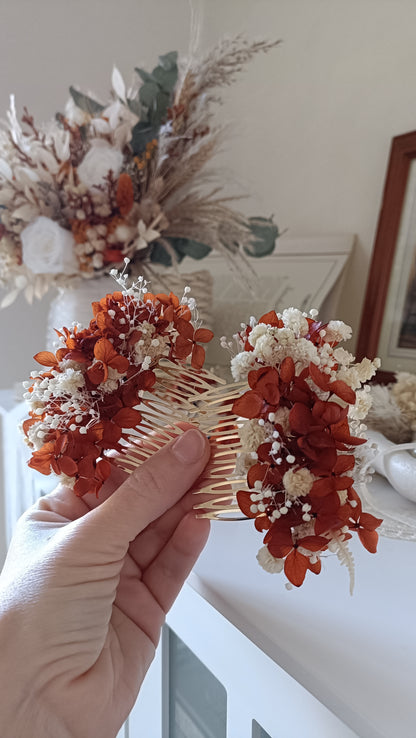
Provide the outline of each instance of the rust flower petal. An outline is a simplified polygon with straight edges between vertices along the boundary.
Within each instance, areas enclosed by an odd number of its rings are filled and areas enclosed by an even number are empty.
[[[59,465],[61,472],[68,476],[75,476],[78,470],[77,463],[73,459],[68,456],[64,456],[59,459]]]
[[[48,367],[51,366],[58,366],[58,361],[55,355],[51,352],[45,351],[41,351],[34,355],[34,359],[40,364]]]
[[[94,354],[95,358],[107,364],[118,355],[114,348],[112,344],[109,340],[105,338],[101,338],[95,343],[94,350]]]
[[[263,399],[255,390],[249,390],[237,399],[234,403],[231,411],[238,416],[244,417],[250,419],[259,417],[263,408]]]
[[[133,428],[141,422],[142,416],[139,411],[132,408],[127,407],[120,410],[116,413],[112,419],[115,424],[122,428]]]
[[[294,379],[295,375],[295,365],[292,357],[288,356],[282,362],[280,369],[280,376],[282,381],[286,383],[290,382]]]
[[[186,320],[182,318],[178,318],[176,322],[176,327],[178,331],[181,336],[188,339],[192,341],[194,337],[194,328],[192,324]]]
[[[374,553],[377,551],[378,535],[377,531],[371,530],[359,529],[358,533],[360,540],[363,545],[369,552]]]
[[[106,459],[102,458],[97,462],[96,469],[96,477],[101,481],[105,481],[110,475],[112,470],[112,466],[110,462]]]
[[[329,376],[320,370],[316,365],[311,362],[309,365],[310,376],[315,384],[321,389],[325,391],[329,391],[329,387],[330,381]]]
[[[307,433],[313,421],[312,414],[309,408],[302,403],[296,402],[289,412],[289,421],[292,431],[301,435]]]
[[[264,540],[268,547],[271,554],[277,558],[284,558],[293,548],[293,544],[292,535],[290,529],[285,529],[281,530],[274,524],[266,536]]]
[[[130,176],[126,173],[122,173],[119,178],[118,181],[116,196],[116,201],[121,215],[126,216],[130,211],[134,202],[134,193],[133,184]]]
[[[87,369],[87,374],[88,378],[94,385],[98,385],[102,382],[105,381],[108,375],[108,371],[105,365],[100,361],[94,364]]]
[[[205,360],[205,349],[201,346],[195,344],[192,351],[191,364],[193,368],[198,370],[202,368]]]
[[[190,354],[193,348],[193,342],[189,339],[180,335],[176,338],[174,353],[177,358],[184,359]]]
[[[213,331],[210,330],[205,328],[196,329],[193,340],[197,342],[207,343],[211,341],[213,339],[214,335]]]
[[[298,539],[298,545],[304,548],[309,551],[313,551],[313,552],[325,550],[328,545],[328,540],[322,536],[307,536],[302,538]]]
[[[309,560],[295,548],[287,557],[285,561],[284,571],[290,583],[298,587],[301,586],[305,578],[308,567]]]
[[[341,399],[349,404],[354,404],[356,399],[356,395],[353,389],[347,385],[344,381],[340,380],[336,380],[331,382],[329,386],[330,391],[335,394]]]
[[[260,323],[264,323],[275,327],[283,327],[283,321],[278,318],[276,313],[274,309],[265,314],[260,318],[258,322]]]

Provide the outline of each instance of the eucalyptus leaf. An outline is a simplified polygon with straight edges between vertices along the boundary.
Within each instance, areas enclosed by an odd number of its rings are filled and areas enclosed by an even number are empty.
[[[136,67],[135,72],[139,75],[143,82],[147,83],[149,82],[153,82],[153,78],[151,74],[147,72],[147,71],[140,68]]]
[[[275,242],[279,235],[279,231],[277,225],[273,222],[272,218],[252,217],[249,220],[249,225],[254,238],[254,239],[250,247],[244,248],[245,252],[251,256],[260,258],[272,253],[275,247]]]
[[[177,68],[169,70],[165,70],[162,66],[159,66],[154,69],[152,73],[153,79],[157,82],[164,92],[171,93],[175,87],[178,77],[178,72]]]
[[[102,112],[105,108],[105,107],[91,98],[75,89],[72,85],[69,89],[71,95],[75,103],[80,109],[89,114],[93,116]]]
[[[178,51],[172,51],[160,56],[159,57],[160,64],[165,70],[169,71],[177,67]]]
[[[152,81],[153,82],[147,82],[142,85],[139,91],[139,95],[140,101],[145,107],[149,109],[153,108],[155,100],[159,92],[159,87],[156,82]]]
[[[205,258],[212,250],[210,246],[190,239],[171,237],[169,241],[177,253],[181,255],[182,258],[186,256],[199,260]]]
[[[127,98],[127,103],[128,107],[131,111],[132,112],[139,117],[141,117],[142,111],[142,107],[139,100],[137,95],[137,97],[131,99]]]
[[[158,137],[159,129],[151,125],[145,121],[140,121],[132,128],[132,136],[130,144],[135,155],[140,155],[145,151],[147,143]]]
[[[170,102],[170,96],[163,92],[159,92],[154,101],[153,107],[149,111],[149,122],[154,126],[159,127],[166,118],[168,109]]]
[[[162,244],[156,241],[152,243],[152,249],[150,257],[150,261],[153,263],[157,263],[161,264],[165,266],[172,266],[172,258],[170,254]],[[177,260],[180,261],[180,259]]]

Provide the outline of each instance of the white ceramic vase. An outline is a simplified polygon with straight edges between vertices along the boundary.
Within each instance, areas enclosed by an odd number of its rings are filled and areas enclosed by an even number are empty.
[[[56,295],[50,304],[46,329],[46,348],[50,351],[56,350],[57,337],[55,329],[59,330],[64,326],[70,328],[74,322],[80,323],[83,327],[88,327],[93,316],[92,307],[92,302],[97,301],[117,288],[116,282],[110,277],[104,277],[99,279],[83,280],[75,287],[65,288],[59,288]]]
[[[392,442],[379,432],[369,429],[367,435],[370,442],[376,443],[377,447],[377,454],[370,464],[378,473],[386,477],[392,486],[398,493],[412,502],[416,502],[416,458],[411,452],[415,450],[416,446],[415,442],[397,445]]]
[[[59,330],[64,326],[70,328],[74,322],[80,323],[83,327],[88,327],[93,315],[91,303],[99,300],[107,294],[116,291],[119,287],[112,277],[102,277],[97,279],[82,280],[76,287],[66,288],[59,288],[58,293],[52,301],[49,309],[46,332],[46,350],[55,351],[57,338],[55,329]],[[206,327],[212,327],[213,285],[213,278],[209,271],[203,270],[185,274],[179,274],[175,271],[165,270],[159,281],[155,278],[149,286],[149,291],[155,293],[171,291],[181,299],[185,286],[189,286],[191,290],[190,295],[196,299],[198,308],[198,314]]]

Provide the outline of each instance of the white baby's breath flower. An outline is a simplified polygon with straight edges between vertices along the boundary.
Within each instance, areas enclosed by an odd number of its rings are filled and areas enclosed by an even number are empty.
[[[285,407],[277,407],[274,411],[274,424],[282,427],[284,433],[288,435],[290,434],[289,413],[290,413],[289,408]]]
[[[243,449],[247,452],[252,452],[257,451],[258,447],[267,440],[268,434],[265,425],[261,426],[258,423],[258,419],[248,420],[242,424],[238,431]]]
[[[266,365],[276,366],[282,362],[286,357],[290,356],[297,366],[298,373],[311,362],[316,362],[318,354],[316,346],[310,341],[304,338],[297,338],[289,328],[279,328],[269,327],[268,331],[257,339],[253,354],[258,360]]]
[[[51,393],[56,396],[67,394],[71,396],[77,394],[81,389],[85,387],[85,377],[82,371],[77,368],[79,364],[73,366],[74,362],[62,362],[60,366],[65,370],[60,373],[56,373],[54,377],[48,380],[48,387]]]
[[[305,467],[294,470],[288,470],[283,477],[283,484],[289,498],[294,499],[305,496],[310,492],[313,483],[315,479],[314,475]]]
[[[84,157],[77,169],[78,175],[81,181],[90,189],[105,184],[106,178],[111,170],[116,179],[120,172],[123,162],[123,156],[120,150],[111,145],[106,141],[102,139],[95,139],[92,144],[90,149]]]
[[[337,378],[342,380],[348,384],[353,390],[360,388],[362,384],[370,379],[374,375],[379,364],[377,360],[372,360],[365,358],[360,362],[348,367],[341,367],[337,373]]]
[[[356,392],[356,399],[355,404],[349,406],[348,415],[350,419],[363,420],[367,415],[371,407],[372,403],[372,399],[370,387],[366,386]]]
[[[104,394],[114,392],[116,391],[123,380],[126,374],[118,372],[118,370],[108,366],[108,376],[106,380],[98,385],[99,390],[103,392]]]
[[[259,337],[263,336],[268,333],[268,328],[267,324],[259,323],[253,327],[249,335],[248,340],[251,346],[255,347],[257,341]]]
[[[354,360],[354,355],[347,351],[342,347],[336,347],[333,351],[333,356],[335,360],[339,365],[346,366],[350,365]]]
[[[54,221],[44,216],[40,216],[21,231],[22,253],[22,258],[25,265],[35,274],[72,274],[78,272],[78,262],[74,251],[75,242],[71,232],[61,227]]]
[[[259,550],[256,558],[261,567],[266,571],[270,573],[279,573],[283,570],[284,566],[284,560],[273,557],[266,545]]]
[[[236,382],[241,381],[246,379],[249,371],[253,369],[255,365],[256,359],[254,352],[241,352],[232,358],[231,363],[231,371],[233,378]]]
[[[291,307],[286,309],[282,313],[282,319],[285,327],[290,328],[296,335],[303,336],[307,335],[309,331],[309,325],[307,320],[301,311],[295,308]]]
[[[331,343],[340,341],[347,340],[352,337],[352,328],[343,322],[338,320],[332,320],[327,324],[325,338],[327,342]]]

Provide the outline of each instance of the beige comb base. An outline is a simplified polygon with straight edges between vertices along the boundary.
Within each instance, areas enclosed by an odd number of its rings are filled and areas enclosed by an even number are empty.
[[[241,450],[241,443],[237,430],[237,416],[232,413],[232,405],[242,390],[248,386],[244,383],[237,383],[231,388],[221,379],[206,370],[197,371],[189,367],[176,364],[163,359],[156,372],[157,380],[151,393],[146,393],[141,399],[141,403],[138,407],[143,418],[128,437],[128,443],[116,463],[124,471],[131,473],[167,443],[184,432],[177,423],[191,423],[208,436],[213,450],[213,456],[208,468],[200,481],[204,486],[194,494],[207,496],[212,498],[193,506],[195,510],[201,510],[196,517],[220,520],[245,520],[235,499],[236,485],[246,487],[246,479],[233,477],[237,453]]]

